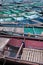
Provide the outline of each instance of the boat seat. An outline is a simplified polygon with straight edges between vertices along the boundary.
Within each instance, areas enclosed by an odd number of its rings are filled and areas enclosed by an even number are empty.
[[[5,46],[5,44],[6,46],[9,40],[9,38],[0,38],[0,50],[4,50],[3,49]]]
[[[21,60],[26,60],[27,61],[34,62],[38,63],[43,64],[43,50],[35,49],[27,48],[23,48],[23,52],[21,56]]]

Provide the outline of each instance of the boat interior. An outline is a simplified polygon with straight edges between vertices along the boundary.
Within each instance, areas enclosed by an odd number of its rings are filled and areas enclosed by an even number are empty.
[[[6,43],[3,47],[3,44],[2,47],[0,51],[0,61],[2,62],[4,61],[1,61],[1,59],[5,61],[6,64],[8,62],[9,64],[10,61],[17,64],[17,63],[21,64],[19,63],[23,64],[27,64],[28,65],[28,64],[32,65],[30,64],[35,65],[35,64],[38,65],[36,64],[41,65],[43,64],[43,40],[32,39],[34,40],[27,38],[25,38],[21,37],[23,38],[20,37],[16,38],[18,37],[11,38],[7,38],[3,37],[0,39],[4,39],[8,41]],[[3,43],[5,43],[4,41]],[[2,42],[2,41],[1,40],[1,42]],[[33,52],[33,53],[32,54],[32,52]],[[41,59],[41,60],[40,61],[40,59]],[[7,62],[7,60],[8,60],[8,61]]]

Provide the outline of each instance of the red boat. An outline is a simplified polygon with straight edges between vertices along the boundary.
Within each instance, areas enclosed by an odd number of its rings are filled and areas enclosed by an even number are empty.
[[[7,39],[9,39],[8,42],[6,42],[6,45],[4,46],[2,51],[0,51],[0,60],[3,64],[15,64],[16,65],[17,64],[18,65],[19,64],[19,65],[22,64],[22,65],[43,65],[43,39],[40,39],[40,38],[39,39],[35,39],[35,38],[29,38],[29,37],[14,36],[14,37],[10,37],[10,36],[2,36],[2,38],[4,37],[5,38],[7,37]],[[28,58],[28,60],[25,57],[26,56],[27,58]],[[27,52],[29,53],[26,55]],[[33,59],[35,57],[36,59]],[[5,43],[3,42],[3,44]],[[34,52],[34,54],[32,54]],[[29,57],[27,57],[28,55]],[[30,51],[31,51],[31,52]],[[23,54],[24,54],[24,55]],[[30,55],[30,56],[29,55]],[[23,56],[24,56],[24,57]],[[23,57],[23,58],[22,58]],[[29,60],[30,59],[30,60]],[[33,59],[33,60],[32,59]]]

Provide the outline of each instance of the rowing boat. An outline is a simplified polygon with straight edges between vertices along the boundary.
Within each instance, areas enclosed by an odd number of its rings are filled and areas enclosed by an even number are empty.
[[[1,52],[0,52],[0,60],[1,62],[3,61],[3,63],[7,64],[6,63],[11,63],[11,64],[23,64],[24,65],[25,64],[25,65],[31,64],[31,65],[39,65],[39,64],[42,65],[43,64],[43,60],[42,59],[43,59],[43,40],[41,40],[41,39],[39,40],[39,39],[30,39],[30,38],[26,38],[26,37],[12,37],[12,38],[9,38],[7,37],[7,39],[9,39],[9,40],[6,45],[5,44],[3,50],[1,50]],[[1,39],[3,39],[3,37]],[[39,60],[37,61],[37,60]],[[5,37],[6,38],[6,37]],[[4,42],[3,42],[4,43]],[[32,53],[33,52],[33,53]],[[40,57],[41,57],[41,58]],[[32,60],[33,59],[33,60]],[[40,59],[41,59],[41,60]],[[4,61],[3,60],[4,60]]]
[[[43,36],[42,32],[43,34],[43,26],[38,26],[40,27],[35,26],[31,26],[29,27],[0,27],[0,34],[7,34],[14,35],[18,35],[19,37],[20,33],[22,35],[27,35],[28,37],[29,33],[31,35],[36,35],[41,36],[39,35]]]
[[[3,65],[13,64],[11,65],[15,64],[13,65],[19,65],[17,64],[21,65],[19,64],[24,65],[43,65],[43,8],[42,10],[43,6],[43,2],[41,5],[38,1],[39,4],[36,3],[38,2],[30,3],[31,2],[27,3],[21,3],[19,2],[15,4],[13,3],[12,5],[9,0],[9,3],[4,3],[6,4],[3,3],[0,7],[0,63]]]

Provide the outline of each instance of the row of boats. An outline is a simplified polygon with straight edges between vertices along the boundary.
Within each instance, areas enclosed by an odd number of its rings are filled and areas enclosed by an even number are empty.
[[[6,65],[7,64],[12,64],[19,65],[17,64],[21,65],[19,64],[26,65],[43,65],[43,10],[41,9],[43,9],[43,5],[41,4],[39,5],[42,5],[42,7],[38,6],[38,8],[34,2],[34,7],[32,6],[33,4],[32,2],[30,8],[29,5],[31,3],[27,4],[29,3],[16,3],[16,6],[15,4],[11,5],[1,5],[0,8],[0,64]],[[39,8],[40,10],[41,11],[38,10]]]

